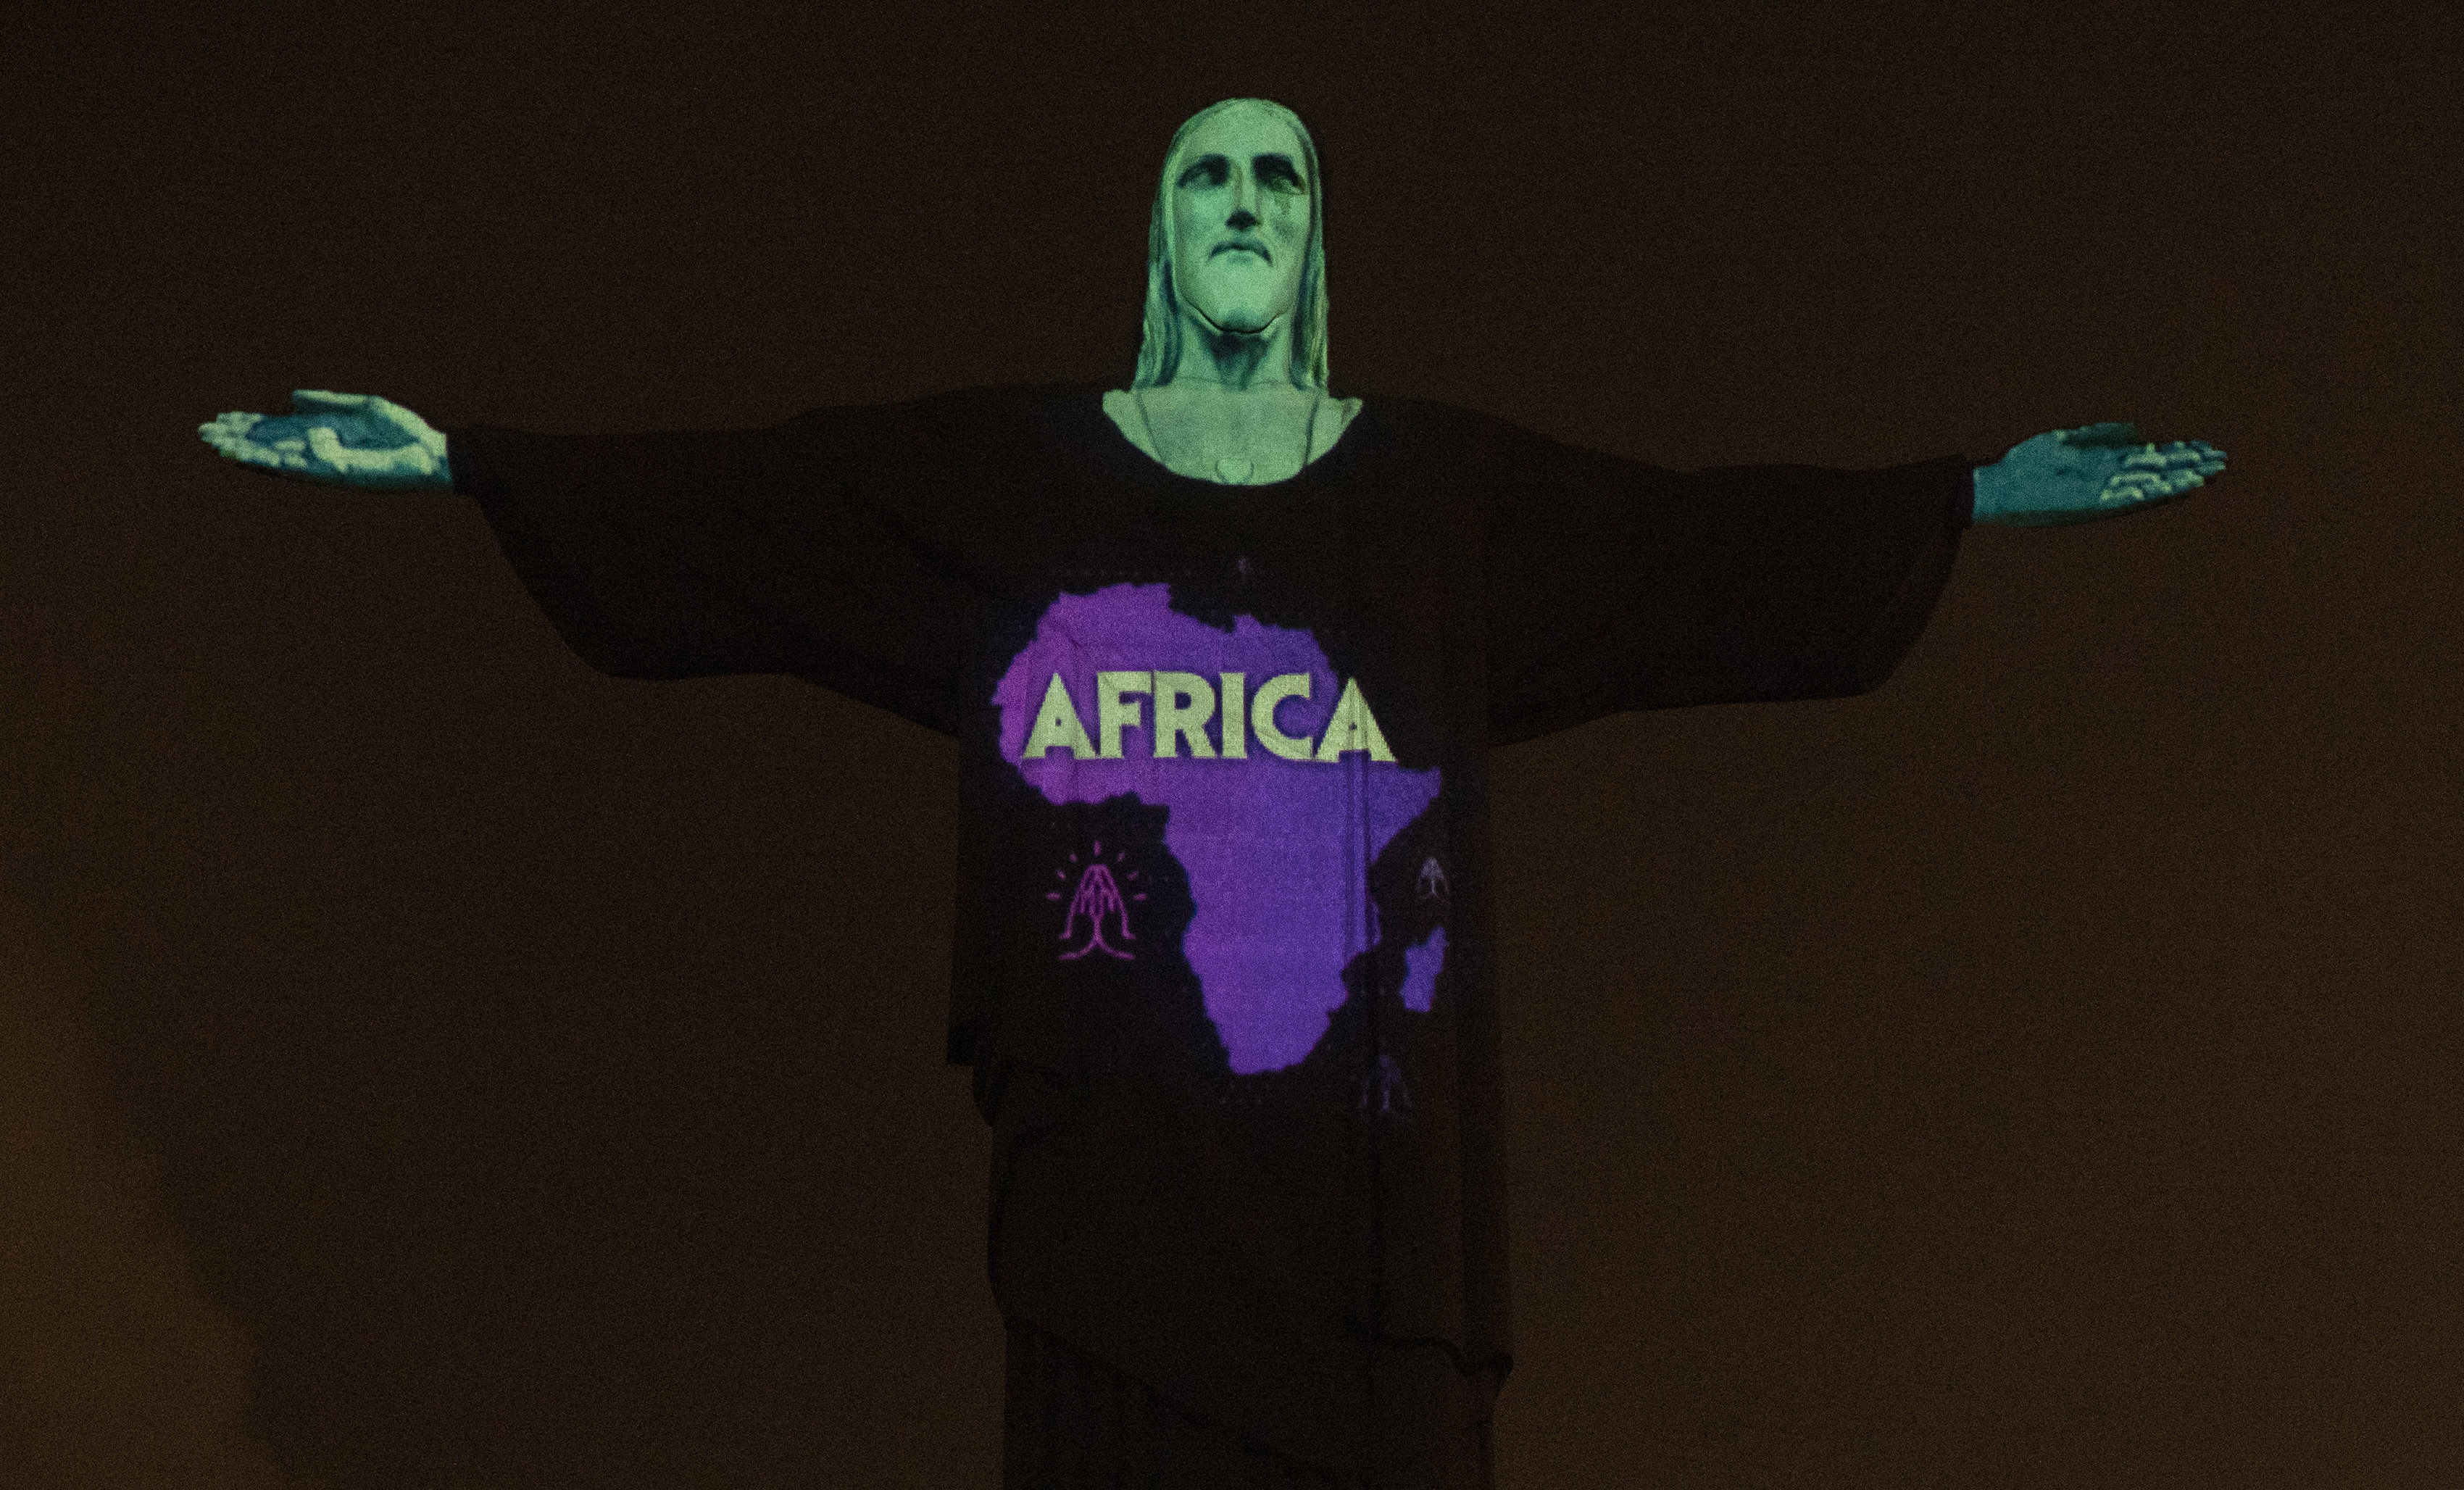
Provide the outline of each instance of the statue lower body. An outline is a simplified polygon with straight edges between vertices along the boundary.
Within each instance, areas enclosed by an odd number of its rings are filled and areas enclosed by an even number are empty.
[[[1018,1318],[1007,1323],[1007,1362],[1004,1411],[1003,1490],[1358,1490],[1344,1482],[1197,1422],[1140,1383]],[[1448,1490],[1489,1490],[1492,1485],[1487,1423],[1446,1459],[1442,1476]]]

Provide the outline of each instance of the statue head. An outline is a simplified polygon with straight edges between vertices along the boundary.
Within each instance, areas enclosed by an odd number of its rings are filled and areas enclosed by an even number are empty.
[[[1274,335],[1279,321],[1290,350],[1289,380],[1298,387],[1325,390],[1328,375],[1322,185],[1312,139],[1295,113],[1270,100],[1234,98],[1193,114],[1176,132],[1163,163],[1151,218],[1143,339],[1132,387],[1168,383],[1178,369],[1186,337],[1192,334]]]

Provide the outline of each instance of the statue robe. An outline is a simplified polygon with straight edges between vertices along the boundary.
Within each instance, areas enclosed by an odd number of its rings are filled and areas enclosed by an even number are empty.
[[[1039,1361],[1064,1351],[1221,1438],[1340,1482],[1428,1486],[1482,1483],[1488,1414],[1511,1361],[1486,752],[1625,710],[1842,697],[1878,688],[1923,629],[1971,515],[1970,463],[1961,455],[1863,472],[1781,465],[1677,471],[1551,441],[1499,420],[1423,400],[1372,397],[1337,444],[1287,482],[1232,487],[1175,475],[1126,440],[1090,386],[979,388],[888,405],[817,408],[765,429],[574,437],[478,427],[447,430],[457,489],[478,501],[517,574],[575,653],[602,673],[634,680],[786,672],[957,738],[963,766],[947,1060],[973,1065],[976,1102],[994,1133],[989,1273],[1013,1339],[1013,1393],[1052,1389]],[[1067,1420],[1012,1403],[1013,1477],[1042,1423]],[[897,955],[853,945],[814,949],[816,957]]]

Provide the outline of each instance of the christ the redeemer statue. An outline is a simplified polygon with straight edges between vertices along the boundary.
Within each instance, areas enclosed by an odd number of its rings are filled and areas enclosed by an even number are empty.
[[[440,430],[384,398],[299,390],[290,416],[225,413],[200,431],[224,456],[275,472],[350,487],[451,489],[477,500],[516,573],[579,657],[620,679],[788,672],[959,739],[962,804],[948,1060],[974,1066],[974,1098],[994,1132],[989,1276],[1009,1333],[1005,1487],[1487,1486],[1491,1407],[1510,1362],[1487,751],[1625,710],[1847,697],[1880,687],[1924,627],[1968,525],[2083,521],[2175,498],[2224,469],[2206,444],[2139,445],[2125,424],[2048,432],[1978,468],[1958,455],[1872,471],[1780,465],[1678,471],[1553,442],[1490,417],[1418,399],[1331,396],[1323,202],[1315,146],[1297,116],[1265,99],[1230,99],[1197,114],[1173,137],[1154,200],[1141,353],[1129,386],[983,387],[889,405],[816,408],[767,429],[561,437],[483,426]]]

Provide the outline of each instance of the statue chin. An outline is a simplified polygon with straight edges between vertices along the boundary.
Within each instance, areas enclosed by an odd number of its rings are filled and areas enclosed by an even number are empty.
[[[1213,315],[1201,310],[1200,317],[1219,335],[1230,337],[1245,337],[1261,335],[1271,328],[1278,317],[1271,313],[1263,312],[1249,306],[1232,307],[1222,315]]]

